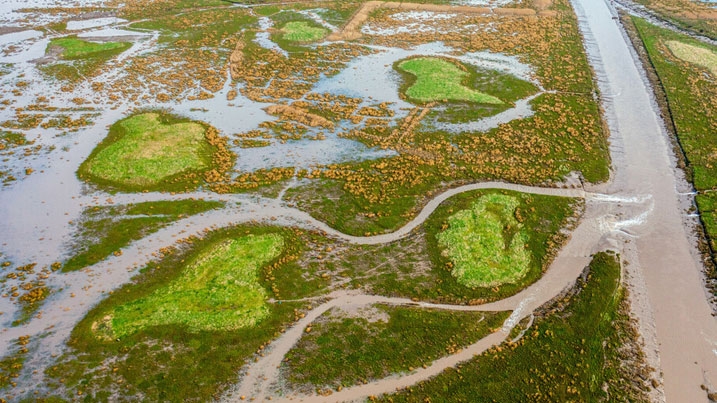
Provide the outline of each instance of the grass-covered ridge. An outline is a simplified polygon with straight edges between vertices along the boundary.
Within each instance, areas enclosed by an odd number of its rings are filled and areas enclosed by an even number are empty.
[[[239,328],[254,326],[268,315],[269,311],[265,304],[267,293],[258,281],[258,271],[263,265],[276,258],[282,252],[283,238],[276,234],[255,236],[251,235],[224,241],[209,248],[189,263],[177,279],[147,296],[116,308],[99,322],[95,322],[92,326],[98,336],[110,340],[132,334],[146,327],[172,324],[184,326],[191,332],[214,330],[235,330]]]
[[[84,212],[78,224],[76,237],[71,243],[70,247],[72,255],[63,265],[63,272],[78,270],[96,263],[125,247],[133,241],[140,239],[181,218],[197,214],[224,206],[224,202],[195,200],[146,202],[121,206],[105,207],[95,207]]]
[[[312,42],[323,38],[328,32],[326,28],[311,25],[308,21],[290,21],[285,24],[282,29],[283,35],[283,39],[295,42]]]
[[[433,57],[415,57],[396,63],[396,68],[400,71],[408,73],[415,78],[408,85],[404,92],[409,100],[420,103],[446,100],[493,104],[503,104],[501,100],[493,96],[477,91],[466,86],[465,82],[470,76],[465,66],[443,58]]]
[[[108,137],[103,140],[79,169],[79,175],[99,184],[125,190],[142,190],[192,188],[198,185],[197,175],[217,169],[216,156],[223,151],[216,129],[201,123],[188,120],[162,112],[145,112],[128,117],[112,125]],[[224,156],[223,160],[232,158]]]
[[[62,48],[61,57],[66,60],[75,60],[90,57],[102,53],[108,53],[117,54],[131,47],[131,43],[127,42],[91,42],[80,39],[74,36],[58,38],[51,39],[48,45],[48,50],[54,46]]]
[[[311,329],[287,355],[286,371],[289,381],[299,388],[335,388],[339,386],[351,386],[363,380],[380,379],[392,374],[410,371],[475,342],[500,326],[510,312],[487,313],[475,312],[456,312],[405,307],[393,307],[378,305],[367,317],[330,317],[326,316],[313,324]]]
[[[528,272],[531,260],[530,251],[526,249],[529,236],[516,216],[516,210],[521,204],[517,197],[498,194],[490,194],[477,199],[469,209],[459,211],[448,218],[448,228],[437,235],[439,244],[453,264],[452,273],[461,284],[470,287],[489,287],[518,281]]]
[[[579,279],[573,294],[556,301],[548,311],[553,314],[539,316],[518,342],[507,342],[454,369],[449,369],[436,377],[413,386],[407,391],[383,397],[382,402],[421,402],[430,401],[495,402],[540,401],[562,402],[575,401],[649,401],[644,391],[645,387],[636,375],[649,376],[636,341],[637,335],[630,322],[624,291],[620,284],[620,265],[615,256],[607,253],[595,254],[585,279]]]

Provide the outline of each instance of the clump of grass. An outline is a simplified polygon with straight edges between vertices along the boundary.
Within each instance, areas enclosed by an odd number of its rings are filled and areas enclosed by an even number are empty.
[[[557,300],[549,310],[551,315],[539,317],[518,342],[507,342],[486,352],[456,369],[449,369],[436,377],[413,386],[410,390],[382,397],[381,401],[394,402],[422,402],[446,396],[446,391],[450,390],[451,401],[480,402],[551,401],[649,401],[644,391],[647,386],[637,377],[650,378],[637,342],[636,333],[631,324],[624,290],[620,285],[620,265],[615,256],[607,253],[600,253],[595,255],[584,280],[579,279],[572,295]]]
[[[100,321],[92,325],[98,336],[110,340],[135,333],[146,327],[172,324],[184,326],[191,332],[214,330],[234,330],[255,325],[268,315],[269,311],[265,304],[267,293],[258,281],[258,270],[281,253],[284,241],[280,234],[252,235],[224,241],[209,248],[189,263],[178,278],[147,296],[117,307]]]
[[[353,385],[363,380],[378,379],[397,373],[409,371],[462,348],[487,335],[507,318],[508,312],[487,313],[467,312],[455,312],[402,307],[392,307],[379,305],[377,314],[385,314],[386,320],[372,321],[359,317],[330,318],[314,323],[311,329],[288,354],[286,368],[289,381],[300,387],[334,388]]]
[[[183,217],[201,213],[209,210],[223,207],[225,203],[216,201],[187,200],[138,203],[115,207],[98,207],[85,211],[78,226],[78,237],[70,247],[73,254],[64,264],[62,270],[66,272],[78,270],[98,262],[118,251],[132,242],[148,235]]]
[[[448,228],[437,235],[438,243],[454,265],[452,273],[460,283],[468,287],[489,287],[507,283],[514,283],[526,275],[529,269],[531,261],[530,253],[526,248],[528,241],[528,235],[523,226],[515,217],[516,210],[521,204],[518,198],[508,195],[490,194],[480,198],[468,209],[457,212],[448,218]]]
[[[76,60],[91,57],[101,53],[108,53],[117,54],[129,48],[132,44],[128,42],[102,42],[102,43],[86,41],[73,36],[68,37],[58,38],[52,39],[48,45],[48,49],[54,46],[62,47],[61,57],[66,60]]]
[[[312,42],[323,38],[328,32],[326,28],[311,25],[308,21],[290,21],[283,26],[282,31],[284,32],[283,39],[295,42]]]
[[[415,79],[404,91],[406,96],[411,100],[421,103],[446,100],[455,101],[462,101],[491,104],[503,104],[501,100],[495,97],[467,87],[464,83],[470,76],[465,67],[454,62],[439,57],[418,57],[398,62],[395,67],[400,71],[410,73]]]

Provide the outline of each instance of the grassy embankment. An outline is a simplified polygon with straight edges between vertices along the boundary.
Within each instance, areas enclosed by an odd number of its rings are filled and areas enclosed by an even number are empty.
[[[312,324],[311,329],[287,355],[284,367],[285,374],[294,387],[302,389],[336,389],[412,370],[428,364],[437,359],[461,349],[485,336],[502,325],[510,312],[489,313],[471,312],[455,312],[415,308],[378,305],[372,308],[377,311],[368,313],[378,318],[348,317],[340,312],[330,312]]]
[[[392,395],[384,396],[378,400],[386,402],[505,402],[528,401],[649,401],[636,374],[646,374],[639,350],[634,341],[637,336],[630,321],[623,288],[620,284],[620,266],[615,256],[601,252],[594,257],[585,281],[580,279],[573,293],[558,300],[535,320],[533,324],[518,341],[503,343],[455,369],[446,370],[438,376]]]
[[[132,44],[128,42],[91,42],[80,39],[74,36],[68,36],[68,37],[56,38],[51,39],[47,51],[50,55],[54,52],[53,48],[58,49],[59,57],[59,61],[40,67],[43,72],[60,80],[65,80],[71,82],[77,81],[87,76],[91,76],[107,61],[117,55],[130,48]]]
[[[119,121],[111,126],[108,136],[96,147],[88,158],[79,168],[78,174],[81,178],[112,190],[142,191],[147,190],[190,190],[198,187],[201,183],[221,180],[225,171],[232,166],[233,155],[226,149],[223,139],[219,137],[217,130],[204,124],[162,112],[147,112],[134,115]]]
[[[530,184],[543,184],[560,180],[570,172],[579,171],[587,181],[596,182],[607,180],[609,173],[609,157],[605,133],[594,95],[596,89],[577,29],[574,15],[566,2],[559,0],[554,5],[559,17],[528,20],[521,17],[494,20],[489,17],[475,17],[471,22],[493,24],[495,31],[489,35],[476,35],[459,40],[452,34],[399,34],[394,37],[365,36],[360,40],[386,46],[407,46],[440,40],[465,52],[490,51],[514,55],[534,67],[536,79],[551,93],[542,94],[531,102],[534,116],[518,119],[482,133],[467,132],[455,134],[443,131],[426,116],[451,121],[465,121],[471,109],[454,107],[454,102],[439,103],[425,116],[419,107],[406,118],[392,121],[380,116],[365,120],[363,126],[339,134],[370,146],[396,150],[398,156],[376,160],[328,165],[307,173],[298,173],[313,180],[287,192],[287,197],[316,218],[343,232],[356,235],[376,234],[395,230],[415,215],[422,205],[440,189],[467,182],[498,180]],[[475,72],[475,77],[463,83],[474,90],[491,95],[510,104],[521,97],[504,98],[511,90],[510,81],[522,81],[514,77],[510,80],[504,79],[505,74]],[[524,82],[514,94],[524,97],[536,91],[534,84]],[[391,20],[389,11],[386,16],[374,17],[387,25]],[[418,122],[417,116],[423,116],[424,122]]]
[[[657,27],[639,18],[632,19],[643,42],[651,63],[659,79],[659,84],[667,99],[667,108],[676,132],[677,139],[684,154],[687,174],[698,192],[696,199],[714,260],[714,252],[717,248],[717,196],[714,192],[717,186],[717,48],[700,42],[681,34]],[[717,279],[717,274],[713,271],[709,276]]]
[[[119,254],[119,250],[134,241],[142,238],[164,227],[170,223],[179,219],[222,207],[225,203],[212,201],[190,200],[148,202],[115,207],[97,207],[89,209],[83,213],[77,228],[77,234],[71,245],[71,257],[63,264],[63,271],[71,271],[78,270],[96,263],[114,253]]]
[[[203,401],[214,399],[236,378],[238,371],[250,356],[261,348],[294,320],[298,319],[296,309],[303,308],[301,303],[268,304],[268,297],[276,294],[274,273],[282,270],[286,263],[294,259],[303,242],[295,231],[268,227],[236,227],[216,231],[201,239],[191,238],[180,251],[167,252],[161,261],[149,264],[133,282],[115,291],[88,313],[72,332],[68,345],[70,350],[46,371],[49,390],[66,389],[66,397],[79,396],[94,401],[106,400],[115,393],[125,397],[156,401],[198,400]]]

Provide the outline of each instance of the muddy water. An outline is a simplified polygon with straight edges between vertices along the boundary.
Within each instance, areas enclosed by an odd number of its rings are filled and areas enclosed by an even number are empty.
[[[586,0],[573,0],[583,30],[591,40],[587,49],[601,73],[600,88],[607,99],[608,114],[613,132],[613,158],[616,169],[614,181],[609,188],[610,193],[628,195],[647,195],[652,200],[638,212],[625,212],[622,225],[617,224],[618,229],[625,231],[629,225],[630,243],[622,245],[623,254],[630,260],[627,271],[638,284],[637,311],[643,313],[641,326],[648,345],[659,353],[660,368],[664,376],[664,391],[667,401],[684,402],[706,401],[706,394],[699,385],[717,386],[717,323],[708,304],[701,271],[702,267],[696,255],[693,240],[684,224],[684,206],[678,196],[678,189],[682,190],[685,185],[677,173],[664,127],[658,116],[652,94],[643,72],[616,21],[612,19],[614,13],[604,1]],[[650,331],[653,327],[657,345],[650,346]]]

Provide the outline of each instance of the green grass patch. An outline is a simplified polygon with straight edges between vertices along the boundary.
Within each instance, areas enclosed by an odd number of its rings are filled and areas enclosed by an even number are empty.
[[[214,231],[202,239],[193,238],[177,251],[166,254],[161,261],[150,263],[132,282],[112,292],[83,318],[73,330],[68,342],[68,351],[46,370],[46,385],[49,391],[60,391],[62,397],[74,400],[80,390],[83,397],[91,401],[110,401],[115,392],[126,398],[154,401],[209,401],[217,398],[234,382],[240,369],[257,350],[274,338],[296,318],[296,311],[305,305],[298,303],[266,304],[267,314],[255,325],[234,329],[192,330],[192,326],[178,323],[147,325],[130,334],[111,340],[97,337],[97,328],[107,316],[115,314],[121,307],[137,307],[140,301],[149,302],[154,298],[181,284],[184,297],[180,308],[190,311],[203,307],[208,310],[197,318],[224,314],[218,309],[233,304],[232,300],[216,300],[205,285],[216,286],[224,280],[237,279],[247,266],[230,266],[254,255],[255,278],[250,278],[253,290],[257,281],[269,296],[274,285],[270,279],[274,271],[279,271],[302,244],[295,231],[280,228],[241,226]],[[214,260],[216,270],[202,271],[208,276],[200,281],[200,271],[192,268],[208,268],[212,250],[233,240],[251,250],[241,257]],[[238,291],[248,285],[238,281],[216,290],[217,295],[224,293],[223,288]],[[284,240],[281,252],[278,256],[268,248],[278,238]],[[189,294],[190,283],[197,284],[196,296],[208,297],[202,302]],[[275,256],[271,261],[258,262],[268,256]]]
[[[257,273],[260,267],[279,256],[283,247],[283,238],[276,234],[255,236],[251,235],[224,241],[209,248],[189,263],[178,278],[147,296],[127,304],[118,306],[99,322],[92,323],[98,336],[111,340],[133,334],[147,327],[173,324],[186,327],[189,332],[212,330],[232,330],[255,326],[270,313],[265,303],[268,294],[259,283]]]
[[[371,320],[361,317],[341,317],[341,310],[336,317],[323,317],[313,324],[311,329],[287,355],[288,360],[285,366],[290,382],[301,388],[331,388],[351,386],[365,380],[379,379],[393,374],[407,372],[473,343],[500,326],[510,312],[487,313],[471,312],[455,312],[414,308],[377,305],[371,315],[380,317]]]
[[[328,32],[328,30],[322,27],[314,26],[305,21],[291,21],[282,26],[283,35],[283,39],[295,42],[312,42],[323,38]]]
[[[641,371],[648,376],[636,342],[637,335],[630,322],[624,291],[620,284],[620,266],[615,255],[600,253],[594,256],[585,280],[579,279],[572,295],[558,300],[550,310],[553,314],[539,317],[518,342],[504,344],[488,351],[456,369],[449,369],[436,377],[413,386],[410,390],[382,397],[381,402],[448,402],[587,401],[649,401],[636,374]]]
[[[76,239],[71,244],[72,256],[63,264],[63,271],[67,272],[81,269],[96,263],[115,253],[132,242],[142,238],[164,227],[170,223],[184,217],[223,207],[224,202],[195,200],[179,200],[175,201],[148,202],[116,207],[95,207],[84,212],[78,226]]]
[[[128,42],[91,42],[83,40],[73,36],[60,38],[53,38],[48,45],[48,52],[51,47],[56,46],[62,48],[61,57],[66,60],[76,60],[96,56],[99,54],[110,54],[115,55],[129,48],[132,44]]]
[[[409,100],[419,103],[425,103],[435,101],[460,101],[491,104],[502,104],[503,101],[495,97],[475,90],[465,85],[466,80],[471,76],[466,67],[459,63],[436,57],[417,57],[397,62],[395,67],[398,71],[407,73],[414,78],[402,90]]]
[[[111,126],[109,134],[95,149],[78,171],[80,177],[111,188],[134,191],[141,190],[178,190],[198,187],[197,174],[213,169],[212,157],[217,151],[217,147],[210,144],[207,137],[208,133],[216,130],[201,123],[159,112],[144,112],[121,120]]]
[[[469,287],[488,287],[516,282],[526,275],[529,269],[531,258],[527,245],[529,236],[526,230],[516,217],[516,210],[520,204],[518,197],[496,194],[490,194],[480,198],[468,209],[459,211],[448,217],[448,228],[437,235],[438,244],[453,264],[452,273],[459,283]]]

